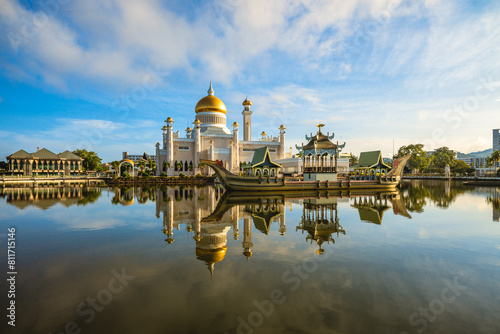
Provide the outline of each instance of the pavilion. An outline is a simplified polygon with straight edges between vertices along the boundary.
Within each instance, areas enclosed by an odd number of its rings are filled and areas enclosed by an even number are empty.
[[[321,128],[325,126],[324,124],[318,124],[318,133],[314,136],[305,136],[309,142],[304,146],[296,146],[303,158],[303,169],[304,181],[336,181],[337,179],[338,163],[339,153],[345,146],[345,142],[340,145],[331,141],[334,137],[334,133],[330,136],[329,132],[326,135],[321,132]]]
[[[381,151],[371,151],[367,152],[361,152],[358,163],[351,167],[354,169],[355,179],[368,180],[372,180],[376,178],[377,174],[381,176],[387,174],[391,167],[384,162],[382,156]]]
[[[256,149],[253,156],[252,162],[244,167],[244,171],[245,175],[250,176],[275,177],[277,176],[279,171],[282,166],[272,161],[268,146]]]
[[[44,148],[42,149],[30,154],[22,149],[8,156],[7,157],[10,173],[18,175],[68,175],[77,174],[82,171],[82,165],[83,159],[67,150],[56,155],[56,154]]]

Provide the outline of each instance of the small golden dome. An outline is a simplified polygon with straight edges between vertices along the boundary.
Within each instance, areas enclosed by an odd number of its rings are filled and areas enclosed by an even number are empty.
[[[163,126],[162,129],[163,130],[167,130],[168,129],[167,126]]]
[[[172,118],[170,117],[168,117],[166,121],[167,122],[174,122]]]
[[[208,95],[199,100],[195,107],[195,113],[203,112],[207,111],[208,112],[220,112],[224,114],[228,113],[225,105],[222,100],[214,96],[214,90],[213,92],[211,81],[210,86],[208,91]]]
[[[250,100],[248,100],[248,95],[244,101],[243,101],[242,105],[245,106],[251,106],[252,104]]]
[[[196,118],[194,122],[194,124],[200,124],[201,122],[202,121],[198,121],[200,120]]]
[[[193,130],[189,127],[185,130],[189,132]]]
[[[280,127],[280,129],[286,129],[286,127],[282,124]]]
[[[265,131],[264,130],[261,134],[261,136],[266,136],[267,135]]]
[[[233,126],[239,126],[239,125],[236,121],[235,123],[234,121]]]

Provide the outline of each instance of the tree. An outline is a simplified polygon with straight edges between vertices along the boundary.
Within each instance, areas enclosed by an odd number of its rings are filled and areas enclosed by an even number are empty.
[[[452,168],[452,172],[461,174],[466,173],[468,174],[473,172],[475,170],[469,166],[466,162],[461,160],[457,160],[457,164]]]
[[[496,163],[495,164],[499,162],[500,160],[500,150],[494,150],[490,156],[489,157],[491,158],[492,162]]]
[[[351,153],[349,157],[349,166],[353,166],[357,164],[358,162],[358,157],[354,155]]]
[[[164,171],[165,171],[169,168],[170,168],[171,165],[170,164],[168,161],[164,161],[162,165]]]
[[[118,171],[120,163],[119,161],[114,161],[110,164],[113,166],[113,170],[114,169],[116,174],[118,175],[119,171]]]
[[[141,171],[141,172],[145,170],[144,169],[146,164],[144,160],[141,160],[139,163],[139,164]]]
[[[150,165],[150,169],[153,173],[155,172],[157,167],[156,162],[152,161]]]
[[[79,150],[81,149],[77,149],[72,152],[73,153],[83,159],[83,161],[82,165],[85,171],[89,170],[94,171],[102,171],[104,170],[102,166],[101,167],[102,160],[96,153],[92,151],[88,151],[85,149]]]
[[[443,147],[436,149],[433,154],[433,158],[432,162],[434,166],[438,168],[442,172],[447,164],[448,165],[452,168],[456,166],[457,162],[457,158],[456,160],[455,155],[448,147]]]
[[[399,158],[404,156],[410,154],[412,155],[407,164],[408,168],[412,170],[417,172],[428,167],[430,161],[426,153],[423,149],[424,145],[422,144],[412,144],[400,147],[397,153],[393,158]]]

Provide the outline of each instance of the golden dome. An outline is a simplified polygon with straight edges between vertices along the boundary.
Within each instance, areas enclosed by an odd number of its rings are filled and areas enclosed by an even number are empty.
[[[168,117],[166,121],[167,122],[173,122],[173,119],[170,117]]]
[[[162,130],[167,130],[168,129],[167,126],[163,126]]]
[[[193,130],[189,127],[185,130],[189,132]]]
[[[208,91],[208,95],[199,100],[195,108],[196,113],[208,111],[206,112],[220,112],[224,114],[228,113],[227,112],[227,109],[225,105],[222,100],[221,100],[215,96],[214,95],[214,91],[213,91],[211,82],[210,81],[210,86]]]
[[[248,95],[244,101],[243,101],[242,105],[244,106],[248,105],[249,106],[253,105],[252,104],[250,100],[248,100]]]
[[[228,246],[224,246],[218,249],[206,249],[196,248],[196,255],[197,259],[204,261],[208,264],[212,263],[216,263],[222,261],[224,258],[226,253],[227,247]]]

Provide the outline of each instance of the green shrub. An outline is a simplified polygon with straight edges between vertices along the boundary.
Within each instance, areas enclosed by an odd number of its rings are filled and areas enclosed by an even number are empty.
[[[141,171],[141,176],[144,177],[149,177],[150,176],[148,172],[144,171],[142,173]]]
[[[198,175],[197,173],[195,177],[198,178],[203,178],[203,176],[202,175],[198,173]]]
[[[186,178],[186,175],[182,173],[180,173],[179,176],[179,178],[183,179]]]
[[[167,174],[164,172],[160,174],[160,177],[164,178],[167,177]]]

